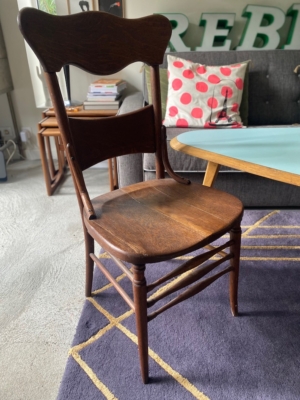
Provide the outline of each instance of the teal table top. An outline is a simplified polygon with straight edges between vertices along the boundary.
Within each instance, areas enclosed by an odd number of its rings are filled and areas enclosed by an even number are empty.
[[[248,162],[278,170],[294,174],[300,175],[300,126],[289,126],[287,127],[271,127],[255,128],[233,129],[204,129],[189,131],[181,134],[177,136],[178,142],[196,148]]]

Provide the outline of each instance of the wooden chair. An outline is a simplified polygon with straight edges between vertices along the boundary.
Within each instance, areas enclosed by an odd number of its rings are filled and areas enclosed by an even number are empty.
[[[233,315],[237,315],[237,295],[241,230],[240,226],[243,210],[241,202],[229,194],[182,179],[173,172],[167,157],[165,128],[162,124],[159,79],[159,67],[171,35],[171,26],[168,20],[159,14],[132,20],[119,18],[102,12],[88,12],[67,16],[53,16],[31,8],[24,8],[19,15],[19,24],[22,34],[37,56],[43,66],[75,186],[83,224],[86,248],[86,296],[91,296],[94,263],[98,266],[133,310],[136,316],[139,355],[143,382],[148,382],[148,342],[147,323],[172,306],[197,294],[224,274],[229,273],[231,310]],[[67,117],[56,74],[67,62],[91,73],[105,76],[117,72],[137,60],[151,66],[152,92],[153,104],[128,114],[100,119],[84,119]],[[84,180],[82,171],[103,160],[131,153],[149,152],[156,153],[157,179],[136,184],[90,199]],[[146,266],[151,269],[151,264],[181,256],[204,247],[205,252],[184,263],[172,272],[160,277],[154,282],[146,283],[144,272]],[[133,290],[133,299],[122,289],[94,253],[94,240],[100,244],[132,282]],[[154,300],[147,300],[147,293],[185,273],[184,277],[158,294]],[[185,289],[171,301],[149,314],[146,310],[166,296],[181,289]],[[231,236],[225,244],[215,247],[209,244],[229,232]],[[227,266],[205,279],[200,279],[226,261],[230,261]],[[130,270],[125,267],[124,261],[132,265]],[[205,262],[218,253],[219,258]],[[166,170],[171,179],[163,179]]]

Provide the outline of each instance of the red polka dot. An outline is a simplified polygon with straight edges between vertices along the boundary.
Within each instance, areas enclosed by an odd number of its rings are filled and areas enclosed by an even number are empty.
[[[216,125],[214,122],[207,121],[204,126],[204,128],[208,128],[213,129],[217,126]]]
[[[208,85],[204,82],[197,82],[196,86],[196,90],[198,90],[198,91],[203,93],[207,92],[208,88]]]
[[[239,90],[242,90],[243,88],[243,80],[241,78],[237,78],[235,82],[236,86]]]
[[[218,84],[220,82],[220,78],[217,76],[213,74],[208,77],[208,81],[213,84]]]
[[[176,126],[179,127],[188,127],[188,121],[184,119],[178,119],[176,123]]]
[[[195,118],[202,118],[203,114],[203,110],[200,108],[195,107],[191,112],[192,117]]]
[[[229,87],[227,86],[223,86],[221,90],[222,97],[223,95],[225,98],[227,93],[227,98],[231,98],[233,94],[233,90]]]
[[[196,71],[197,71],[198,74],[205,74],[206,73],[206,69],[204,65],[203,67],[202,65],[198,67]]]
[[[174,106],[171,106],[169,110],[169,116],[173,117],[178,114],[178,108]]]
[[[228,67],[222,67],[221,66],[220,71],[224,76],[230,76],[231,74],[231,69]]]
[[[216,98],[212,97],[208,99],[207,102],[207,103],[210,108],[216,108],[218,106],[218,102]]]
[[[237,112],[239,109],[239,104],[238,103],[234,103],[231,109],[232,109],[233,112]]]
[[[238,122],[234,121],[231,127],[232,128],[241,128],[242,126],[242,124]]]
[[[231,65],[232,68],[237,68],[241,66],[241,64],[239,63],[237,64]]]
[[[185,92],[185,93],[182,94],[180,98],[181,103],[186,105],[190,103],[192,99],[192,97],[190,93]]]
[[[183,83],[181,79],[177,78],[175,79],[174,79],[172,83],[172,87],[174,90],[178,90],[182,87]]]
[[[175,61],[173,64],[174,67],[179,68],[181,68],[185,65],[180,61]]]
[[[167,74],[168,80],[170,76],[170,71],[168,69]]]
[[[183,76],[188,79],[193,79],[194,77],[194,73],[190,70],[188,69],[183,71]]]

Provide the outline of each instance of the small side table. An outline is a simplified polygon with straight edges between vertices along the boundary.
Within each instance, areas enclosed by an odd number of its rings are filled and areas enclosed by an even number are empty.
[[[46,186],[47,193],[50,197],[63,180],[67,165],[65,153],[54,110],[52,107],[42,112],[42,119],[38,124],[38,134],[37,134],[44,177]],[[117,110],[85,110],[81,107],[67,107],[67,113],[69,116],[82,118],[87,117],[93,117],[97,118],[102,117],[116,116]],[[117,172],[116,168],[116,158],[108,160],[110,190],[114,190],[118,188]],[[55,147],[57,155],[57,161],[58,167],[56,169],[52,154],[50,138],[54,140]]]

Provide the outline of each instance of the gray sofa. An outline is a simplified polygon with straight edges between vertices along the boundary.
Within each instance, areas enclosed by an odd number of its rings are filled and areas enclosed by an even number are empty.
[[[249,71],[248,88],[248,126],[263,126],[300,124],[300,68],[298,73],[293,72],[300,63],[300,50],[278,50],[262,51],[191,52],[185,53],[171,53],[176,56],[206,65],[225,65],[243,61],[251,60]],[[220,189],[233,194],[240,198],[246,207],[300,207],[300,187],[297,187],[223,167],[222,167],[214,186]],[[118,173],[120,187],[137,182],[155,178],[155,163],[153,154],[133,154],[118,158]],[[168,144],[170,162],[173,168],[178,174],[196,182],[202,182],[207,162],[172,150]],[[119,113],[126,113],[143,106],[147,100],[146,84],[143,93],[136,93],[127,97],[123,103]],[[175,136],[187,130],[186,128],[167,128],[167,134],[168,142]],[[161,67],[167,68],[167,61],[166,56]]]

